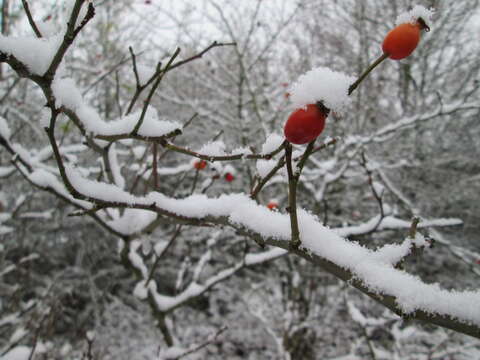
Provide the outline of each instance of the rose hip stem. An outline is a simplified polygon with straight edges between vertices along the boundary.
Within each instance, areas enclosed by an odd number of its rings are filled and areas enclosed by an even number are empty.
[[[349,88],[348,91],[348,95],[351,95],[353,92],[359,85],[368,75],[372,70],[373,70],[386,59],[390,56],[386,53],[383,53],[380,57],[371,64],[360,76]]]

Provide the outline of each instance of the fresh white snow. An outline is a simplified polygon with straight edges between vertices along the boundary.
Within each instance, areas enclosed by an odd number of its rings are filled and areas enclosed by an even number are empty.
[[[292,86],[290,90],[290,97],[292,104],[295,108],[302,108],[309,104],[315,103],[321,101],[328,108],[336,112],[341,113],[345,106],[349,103],[350,99],[348,95],[348,88],[356,79],[343,73],[335,71],[325,67],[319,67],[313,69],[302,75],[298,79]]]

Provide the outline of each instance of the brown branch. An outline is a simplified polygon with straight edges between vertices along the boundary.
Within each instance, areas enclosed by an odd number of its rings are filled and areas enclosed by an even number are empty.
[[[275,166],[266,176],[259,180],[259,181],[249,196],[253,199],[257,199],[258,195],[263,188],[267,183],[285,164],[285,157],[283,156],[284,157],[280,158]]]
[[[387,59],[389,55],[385,53],[384,53],[367,68],[359,77],[353,84],[351,84],[348,90],[348,95],[351,95],[359,85],[368,75],[373,70],[386,59]]]
[[[146,83],[142,85],[140,79],[138,72],[136,57],[135,52],[134,54],[133,49],[130,45],[129,50],[131,57],[133,69],[134,74],[136,83],[136,89],[134,94],[127,108],[125,115],[130,114],[134,106],[144,89],[148,87],[150,83],[156,79],[160,75],[161,71],[161,62],[158,63],[155,72]]]
[[[293,171],[292,164],[292,145],[288,142],[285,148],[285,156],[287,168],[288,176],[288,199],[289,203],[288,210],[290,216],[291,232],[290,249],[297,249],[301,243],[300,238],[299,225],[298,227],[297,208],[296,196],[297,182]]]
[[[331,145],[335,145],[338,141],[338,139],[337,138],[333,138],[327,142],[324,143],[320,145],[312,150],[312,154],[322,150]]]
[[[369,185],[373,195],[376,200],[379,207],[380,215],[377,222],[373,228],[368,232],[365,234],[369,234],[375,232],[378,228],[382,222],[385,217],[385,214],[383,204],[383,200],[381,194],[378,194],[376,188],[375,190],[374,183],[372,173],[372,172],[368,167],[368,165],[366,157],[365,152],[361,152],[361,161],[360,163],[365,170],[366,174],[367,174],[368,182]]]
[[[25,174],[19,166],[14,161],[13,164],[16,168],[19,173],[23,176],[23,178],[35,188],[48,192],[65,202],[84,212],[84,214],[90,216],[93,220],[99,224],[101,228],[114,235],[125,240],[125,236],[112,228],[106,223],[92,210],[99,207],[95,207],[90,211],[85,211],[85,208],[76,203],[69,198],[64,196],[63,194],[59,193],[53,188],[49,187],[45,187],[39,186],[30,180],[27,174]]]
[[[141,85],[137,67],[136,56],[134,52],[133,53],[133,49],[130,45],[129,47],[129,51],[130,53],[133,66],[134,76],[135,74],[136,85],[138,89]]]
[[[480,327],[473,324],[468,324],[456,319],[451,318],[449,315],[433,314],[422,310],[418,310],[411,314],[405,315],[397,303],[397,299],[393,296],[372,291],[371,288],[362,283],[351,271],[340,266],[328,260],[318,256],[305,249],[296,248],[292,249],[290,242],[262,236],[261,234],[249,229],[245,229],[237,224],[231,222],[227,216],[208,216],[204,218],[190,218],[171,213],[153,204],[150,207],[142,204],[134,204],[123,202],[113,202],[106,204],[110,207],[119,207],[142,208],[160,213],[170,217],[172,222],[196,224],[203,224],[207,223],[214,224],[218,226],[229,226],[235,229],[241,235],[247,236],[259,243],[263,243],[292,251],[299,256],[319,266],[325,270],[351,285],[399,315],[412,320],[418,320],[448,328],[480,339]]]
[[[190,57],[184,60],[178,62],[172,65],[167,71],[169,71],[186,64],[192,61],[200,58],[206,53],[210,50],[216,47],[229,46],[234,46],[237,44],[235,43],[219,43],[215,40],[213,43],[197,54]]]
[[[198,113],[194,113],[183,125],[181,130],[185,130],[193,121],[198,115]],[[167,149],[160,155],[158,161],[160,161],[171,151]],[[174,141],[176,137],[176,135],[171,138]],[[178,135],[181,135],[182,131],[181,132],[180,130]]]
[[[157,143],[153,143],[152,150],[152,155],[153,159],[152,164],[153,187],[154,191],[158,191],[158,162],[157,164],[158,158],[158,145]]]
[[[182,225],[179,225],[165,247],[160,254],[156,254],[156,258],[154,263],[152,266],[146,282],[145,287],[147,288],[149,283],[153,278],[154,273],[160,261],[181,233],[182,229]]]
[[[28,0],[22,0],[22,4],[25,12],[27,16],[29,23],[34,32],[38,38],[42,38],[42,35],[37,26],[30,11],[29,5],[27,1]]]
[[[120,68],[122,66],[128,63],[129,61],[128,57],[124,57],[124,58],[114,65],[111,68],[101,75],[94,81],[84,90],[83,89],[82,95],[85,96],[91,89],[95,88],[95,86],[109,75]]]
[[[95,14],[95,10],[93,4],[89,2],[87,13],[85,17],[82,21],[78,28],[75,28],[78,17],[82,6],[85,0],[76,0],[69,20],[67,24],[67,29],[62,42],[50,65],[48,69],[44,74],[44,78],[51,82],[53,79],[57,70],[65,55],[67,51],[72,44],[78,34],[89,21],[93,18]]]
[[[300,158],[296,168],[295,175],[295,181],[298,183],[301,173],[305,164],[309,157],[313,152],[314,146],[316,139],[315,139],[309,143],[304,153]]]
[[[112,135],[106,135],[98,134],[93,137],[96,139],[112,142],[125,139],[132,139],[139,140],[147,142],[161,143],[170,138],[178,136],[182,134],[182,130],[176,129],[162,136],[146,136],[137,134],[127,133],[118,134]]]
[[[15,164],[18,160],[29,172],[33,171],[31,166],[28,162],[21,157],[21,155],[16,152],[11,146],[8,140],[7,140],[2,136],[0,134],[0,146],[3,146],[12,156],[12,163],[14,163]]]
[[[203,154],[180,146],[175,145],[166,141],[161,143],[163,147],[169,150],[191,156],[204,160],[209,161],[230,161],[244,159],[256,159],[254,160],[263,159],[270,159],[281,151],[285,146],[285,142],[283,143],[276,149],[270,153],[266,154],[240,154],[230,155],[216,156]]]
[[[209,336],[209,338],[204,342],[196,346],[177,357],[171,360],[177,360],[183,358],[196,352],[204,348],[215,341],[218,336],[228,329],[228,326],[224,326],[218,330],[213,336]]]
[[[136,91],[127,109],[126,116],[132,111],[134,105],[138,99],[142,91],[156,80],[159,76],[163,76],[167,72],[185,64],[200,58],[206,53],[215,47],[235,45],[232,43],[219,43],[215,41],[205,49],[201,51],[197,54],[191,57],[173,64],[168,65],[163,69],[161,69],[161,63],[157,63],[157,68],[155,72],[146,83],[142,85],[139,79],[137,66],[136,61],[136,56],[133,51],[133,47],[129,47],[129,52],[130,52],[133,65],[136,82]]]
[[[285,164],[285,156],[281,157],[275,166],[266,176],[259,180],[259,181],[255,187],[251,192],[250,196],[252,199],[256,199],[258,195],[263,188],[268,182]],[[335,137],[329,141],[320,145],[316,148],[311,151],[311,154],[322,150],[331,145],[335,145],[338,141]],[[297,157],[292,160],[297,161],[301,159],[301,157]]]
[[[165,68],[163,69],[153,85],[144,103],[140,117],[132,132],[133,135],[136,135],[142,124],[147,110],[150,104],[152,98],[157,89],[161,82],[164,76],[170,67],[175,58],[180,54],[180,48],[177,48],[176,50],[169,60]]]
[[[291,251],[297,255],[318,266],[327,272],[333,275],[352,286],[400,316],[406,318],[436,325],[480,339],[480,326],[474,324],[463,322],[448,315],[437,314],[428,312],[421,310],[417,310],[413,313],[406,315],[398,305],[396,297],[386,294],[378,293],[374,291],[357,278],[354,273],[328,260],[318,256],[305,249],[290,249],[289,242],[272,238],[265,238],[260,234],[240,228],[234,224],[229,224],[236,229],[238,233],[249,237],[257,241],[263,241],[268,245],[279,247]]]

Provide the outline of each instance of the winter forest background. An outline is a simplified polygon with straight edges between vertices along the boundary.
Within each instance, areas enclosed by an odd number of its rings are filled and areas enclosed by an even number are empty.
[[[480,71],[480,0],[389,1],[385,0],[220,0],[170,1],[152,0],[1,1],[0,82],[0,359],[480,359],[480,207]],[[283,125],[293,109],[289,97],[291,85],[305,72],[321,66],[356,77],[380,54],[384,35],[395,26],[396,17],[416,4],[435,8],[430,32],[424,33],[416,52],[402,61],[385,60],[357,89],[343,112],[332,112],[307,161],[305,146],[294,146],[292,165],[304,167],[296,189],[302,246],[288,253],[290,232],[288,158],[285,151]]]

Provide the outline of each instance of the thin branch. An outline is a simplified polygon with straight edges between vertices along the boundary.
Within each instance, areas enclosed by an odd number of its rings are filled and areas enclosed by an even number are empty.
[[[157,68],[155,72],[145,84],[140,84],[138,73],[136,62],[136,57],[131,46],[129,49],[131,56],[133,64],[136,81],[136,91],[127,109],[126,116],[132,111],[134,105],[138,99],[142,91],[156,80],[161,76],[163,77],[167,72],[195,60],[200,58],[206,53],[215,47],[228,46],[235,45],[232,43],[219,43],[215,41],[210,45],[203,50],[196,54],[184,60],[178,62],[174,64],[169,63],[164,69],[161,69],[161,63],[157,63]],[[174,61],[174,58],[171,58],[170,61]]]
[[[253,199],[257,199],[258,195],[271,178],[285,165],[285,156],[281,157],[277,163],[267,175],[260,180],[251,192],[250,197]],[[327,142],[322,144],[316,148],[311,151],[311,154],[322,150],[331,145],[335,145],[338,141],[335,137]],[[302,157],[298,157],[293,159],[293,160],[297,161]]]
[[[364,168],[368,178],[368,183],[373,195],[376,200],[379,207],[380,215],[375,225],[367,234],[375,232],[378,228],[382,222],[385,217],[385,213],[383,203],[382,194],[378,194],[373,181],[372,172],[368,167],[368,163],[364,151],[361,154],[361,164],[363,168]]]
[[[146,136],[137,134],[127,133],[123,133],[111,135],[99,134],[95,135],[94,138],[97,139],[112,142],[125,139],[132,139],[139,140],[147,142],[162,143],[167,139],[172,138],[178,136],[182,134],[182,129],[175,129],[169,133],[161,136]]]
[[[42,35],[37,26],[34,20],[30,11],[29,5],[27,1],[28,0],[22,0],[22,4],[25,12],[27,16],[29,23],[34,32],[38,38],[42,38]]]
[[[300,159],[297,165],[295,173],[295,181],[298,183],[301,173],[305,164],[309,157],[313,152],[314,146],[316,139],[315,139],[309,143],[306,149]]]
[[[176,63],[171,66],[166,70],[164,71],[169,71],[186,64],[192,61],[200,58],[206,53],[210,50],[216,47],[230,46],[234,46],[237,44],[235,43],[219,43],[215,40],[213,43],[197,54],[190,57],[184,60],[182,60]]]
[[[147,279],[145,286],[147,288],[149,283],[153,278],[156,269],[161,260],[168,250],[173,244],[180,234],[182,230],[182,225],[178,225],[173,235],[170,239],[167,244],[163,249],[161,253],[156,255],[156,257],[155,261],[152,266]]]
[[[157,143],[153,143],[152,152],[153,161],[152,162],[152,171],[153,183],[153,187],[154,191],[158,191],[158,145]]]
[[[351,84],[348,90],[348,95],[351,95],[360,84],[368,75],[373,70],[386,59],[390,56],[384,52],[380,57],[371,64],[359,77],[353,84]]]
[[[135,74],[136,84],[136,85],[138,89],[141,85],[137,67],[136,56],[134,52],[133,53],[133,49],[130,45],[129,47],[129,51],[131,56],[133,66],[134,76]]]
[[[103,80],[112,73],[119,69],[122,66],[128,63],[129,62],[129,58],[128,57],[124,57],[124,58],[114,65],[111,68],[101,75],[94,81],[82,92],[82,96],[84,96],[94,88],[95,88],[97,84]]]
[[[189,126],[198,115],[198,113],[195,113],[183,124],[182,129],[178,135],[180,135],[182,132],[184,130]],[[159,162],[171,151],[167,149],[159,156],[158,160]],[[171,138],[173,142],[177,136],[174,136]]]
[[[200,344],[187,351],[174,359],[175,360],[181,359],[202,349],[214,342],[218,336],[228,329],[228,326],[224,326],[218,330],[213,336],[209,336],[207,340]]]
[[[333,138],[327,142],[324,143],[318,146],[312,150],[312,154],[322,150],[329,146],[334,145],[338,142],[338,138]]]
[[[281,151],[285,146],[285,142],[283,143],[276,149],[270,153],[266,154],[246,154],[242,153],[238,154],[217,156],[203,154],[180,146],[175,145],[166,141],[161,143],[163,147],[169,150],[191,156],[204,160],[209,161],[230,161],[244,159],[252,159],[256,160],[261,159],[270,159]]]
[[[154,80],[160,75],[161,71],[161,61],[157,64],[155,72],[146,83],[142,85],[140,80],[135,52],[134,54],[133,49],[130,45],[129,50],[131,57],[136,84],[136,89],[134,94],[127,108],[126,115],[130,114],[134,106],[144,89],[148,87],[150,83]]]
[[[0,137],[0,146],[3,146],[12,156],[12,162],[15,164],[17,161],[21,163],[29,172],[33,171],[32,167],[26,160],[22,158],[22,156],[15,151],[12,147],[9,141],[5,139],[1,134]]]
[[[44,78],[52,81],[59,66],[63,59],[65,54],[69,48],[72,44],[78,34],[89,21],[93,18],[95,14],[95,10],[93,4],[89,2],[87,13],[85,17],[82,21],[80,25],[76,29],[76,23],[82,6],[85,0],[76,0],[69,20],[67,24],[67,29],[62,42],[50,65],[48,69],[44,74]]]
[[[296,192],[297,186],[297,181],[296,181],[292,166],[292,145],[288,142],[285,148],[285,156],[287,168],[288,176],[288,181],[289,189],[288,193],[289,207],[288,207],[290,218],[291,230],[291,234],[290,249],[297,249],[301,243],[298,223],[297,212]]]
[[[158,76],[149,93],[146,100],[145,100],[141,115],[137,123],[132,131],[133,136],[137,134],[144,120],[145,115],[150,103],[153,96],[161,82],[164,76],[170,67],[175,58],[180,54],[180,48],[177,48],[176,50],[169,60],[166,66],[161,72],[159,76]]]

